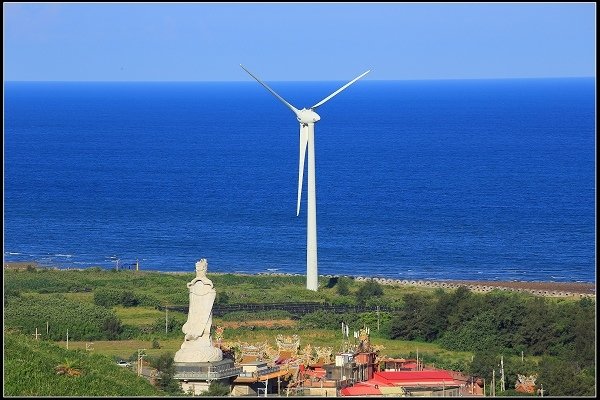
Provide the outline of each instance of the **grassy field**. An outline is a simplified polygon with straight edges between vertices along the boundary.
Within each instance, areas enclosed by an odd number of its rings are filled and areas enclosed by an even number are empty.
[[[41,269],[29,271],[5,270],[5,286],[21,292],[54,293],[63,293],[71,298],[83,301],[93,301],[93,291],[100,288],[109,288],[113,290],[132,291],[141,299],[149,303],[164,305],[185,305],[188,301],[187,283],[194,277],[194,273],[180,273],[176,274],[146,271],[119,271],[91,268],[86,270],[65,270]],[[209,278],[213,281],[218,294],[227,296],[229,303],[265,302],[265,291],[269,293],[268,302],[300,302],[305,301],[329,303],[355,304],[355,295],[362,283],[349,279],[349,294],[343,296],[338,294],[329,278],[319,277],[319,290],[315,292],[306,290],[304,276],[239,275],[227,274],[209,274]],[[401,301],[402,295],[408,293],[433,293],[432,289],[421,287],[383,285],[386,304],[395,304]]]
[[[380,356],[412,358],[418,353],[425,364],[441,368],[466,371],[486,362],[481,377],[494,368],[501,353],[507,366],[512,366],[511,383],[522,372],[521,349],[525,347],[525,359],[537,368],[548,351],[567,357],[558,370],[571,372],[571,381],[581,374],[583,383],[592,376],[594,335],[595,299],[561,298],[541,298],[529,294],[495,290],[484,295],[463,289],[437,289],[430,287],[384,285],[365,297],[365,288],[375,285],[346,278],[342,281],[320,277],[318,291],[306,291],[304,276],[209,274],[217,292],[217,305],[231,305],[253,303],[295,303],[312,302],[347,306],[351,309],[365,299],[367,306],[400,306],[400,311],[342,312],[325,311],[326,307],[307,314],[305,310],[284,307],[261,311],[239,310],[213,317],[213,328],[224,327],[222,346],[228,347],[240,342],[259,345],[266,344],[277,350],[276,336],[299,335],[301,352],[305,346],[331,347],[334,354],[343,347],[339,326],[341,320],[350,324],[352,331],[367,324],[371,330],[371,344],[381,347]],[[143,349],[150,360],[179,350],[184,338],[181,328],[188,314],[170,309],[161,311],[164,306],[187,306],[189,293],[185,284],[195,277],[192,273],[163,273],[146,271],[74,270],[31,269],[27,270],[4,270],[5,394],[32,396],[117,395],[165,395],[137,382],[127,382],[134,374],[115,365],[117,359],[136,360],[139,349]],[[85,370],[85,379],[56,376],[54,369],[60,363],[75,364]],[[424,338],[439,321],[453,328],[443,327],[429,343],[388,338]],[[540,366],[540,381],[549,386],[557,379]],[[495,343],[503,343],[504,347],[493,355],[481,355]],[[571,362],[586,355],[585,371]],[[39,342],[31,338],[38,327],[43,335]],[[588,393],[577,389],[560,392],[558,385],[554,393]],[[76,379],[92,388],[82,393]],[[67,328],[69,332],[69,350],[65,342]],[[521,348],[513,346],[513,340],[519,341]],[[381,332],[376,329],[381,322]]]
[[[165,313],[153,307],[144,306],[132,307],[115,306],[113,308],[117,316],[124,324],[137,326],[146,325],[151,325],[157,320],[165,317]],[[175,313],[173,310],[171,313]]]
[[[314,347],[332,347],[334,352],[339,350],[342,345],[342,340],[336,332],[324,330],[299,331],[295,329],[275,330],[263,329],[256,329],[252,331],[235,329],[229,330],[225,328],[223,344],[227,346],[238,341],[256,344],[265,342],[274,348],[277,348],[275,337],[280,334],[286,336],[295,334],[299,335],[301,348],[308,344]],[[86,344],[91,343],[92,352],[106,355],[116,358],[128,359],[140,349],[146,349],[146,355],[157,356],[166,352],[175,353],[180,347],[183,341],[183,334],[178,338],[162,339],[158,340],[161,348],[153,349],[151,340],[96,341],[92,342],[69,341],[69,349],[86,349]],[[383,345],[382,354],[390,356],[407,356],[412,353],[428,354],[455,359],[470,360],[472,352],[451,352],[443,349],[436,344],[378,338],[373,338],[372,343],[376,345]],[[66,341],[56,342],[61,348],[66,348]]]
[[[109,289],[115,291],[131,291],[142,303],[135,307],[113,306],[113,311],[123,324],[138,328],[160,326],[165,317],[165,313],[156,309],[156,305],[187,305],[188,297],[186,283],[195,276],[191,273],[179,273],[175,274],[145,271],[114,271],[93,268],[85,270],[62,270],[42,269],[34,271],[5,271],[5,288],[19,292],[23,295],[44,296],[50,297],[59,294],[72,301],[94,304],[94,291]],[[225,295],[226,304],[276,302],[300,302],[305,301],[352,305],[356,304],[356,294],[363,283],[348,279],[348,293],[344,296],[339,294],[334,282],[324,277],[319,277],[319,290],[315,292],[306,290],[304,276],[208,274],[222,300]],[[336,351],[342,346],[338,331],[322,329],[302,329],[296,320],[289,319],[269,321],[248,318],[238,321],[228,321],[215,316],[212,326],[225,326],[224,342],[242,341],[253,343],[266,342],[276,349],[275,337],[280,334],[285,335],[299,334],[302,345],[323,346],[331,347]],[[153,333],[142,334],[132,340],[94,341],[94,352],[120,358],[128,358],[143,347],[149,355],[158,355],[165,352],[177,352],[183,339],[183,334],[177,329],[166,334],[154,328]],[[449,352],[436,344],[386,339],[375,334],[371,342],[384,346],[383,354],[390,356],[407,356],[419,349],[420,354],[430,354],[457,360],[469,361],[473,353],[467,352]],[[435,289],[424,287],[382,285],[383,295],[373,300],[386,305],[400,305],[406,293],[418,293],[433,296]],[[185,322],[186,314],[170,310],[168,316]],[[71,341],[68,347],[85,349],[86,341]],[[152,340],[158,340],[160,348],[152,348]],[[65,348],[64,341],[58,344]]]

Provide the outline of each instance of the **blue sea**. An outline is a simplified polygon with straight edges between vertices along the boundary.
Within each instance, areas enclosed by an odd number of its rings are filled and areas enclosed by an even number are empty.
[[[397,279],[439,279],[595,282],[595,78],[554,79],[391,81],[361,80],[318,109],[321,119],[315,129],[319,274],[391,277]],[[250,78],[247,82],[186,83],[118,83],[4,82],[4,261],[36,260],[43,265],[76,268],[96,266],[129,268],[138,259],[142,270],[193,271],[196,260],[207,258],[210,272],[258,272],[306,273],[306,192],[297,218],[298,124],[293,113]],[[345,82],[269,82],[273,89],[298,108],[314,105]]]

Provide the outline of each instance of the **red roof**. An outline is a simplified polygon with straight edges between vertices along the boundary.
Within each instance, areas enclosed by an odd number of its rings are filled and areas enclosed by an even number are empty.
[[[315,370],[307,369],[301,372],[305,373],[304,374],[309,376],[322,378],[323,377],[326,375],[326,371],[323,369],[317,369]]]
[[[418,386],[435,385],[433,386],[454,385],[460,385],[462,382],[455,381],[449,371],[441,370],[432,370],[430,371],[387,371],[375,372],[373,379],[379,381],[392,383],[396,385],[405,386],[413,385]]]
[[[371,386],[365,386],[356,384],[356,385],[351,387],[347,387],[341,390],[340,393],[343,396],[357,396],[372,395],[381,396],[382,394],[380,390],[375,388]]]

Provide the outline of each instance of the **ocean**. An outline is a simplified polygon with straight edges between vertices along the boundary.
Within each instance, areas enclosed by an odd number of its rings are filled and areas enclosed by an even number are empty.
[[[321,118],[315,129],[319,274],[390,277],[397,279],[437,279],[595,282],[595,78],[537,79],[397,81],[360,80],[317,110]],[[4,82],[4,261],[33,261],[62,268],[113,267],[128,268],[138,260],[141,270],[193,272],[195,261],[206,257],[210,272],[275,272],[306,274],[306,192],[297,218],[298,124],[293,113],[250,78],[247,82],[183,83],[128,83]],[[308,107],[330,94],[345,82],[268,82],[272,88],[297,108]]]

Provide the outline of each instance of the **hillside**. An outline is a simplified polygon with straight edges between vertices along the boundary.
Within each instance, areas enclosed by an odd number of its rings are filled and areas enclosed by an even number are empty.
[[[143,378],[138,378],[133,371],[117,366],[111,358],[102,355],[92,354],[79,350],[67,350],[56,345],[42,340],[38,341],[20,334],[10,333],[5,332],[4,341],[4,396],[154,396],[165,395]],[[56,373],[61,371],[59,365],[64,373]]]

